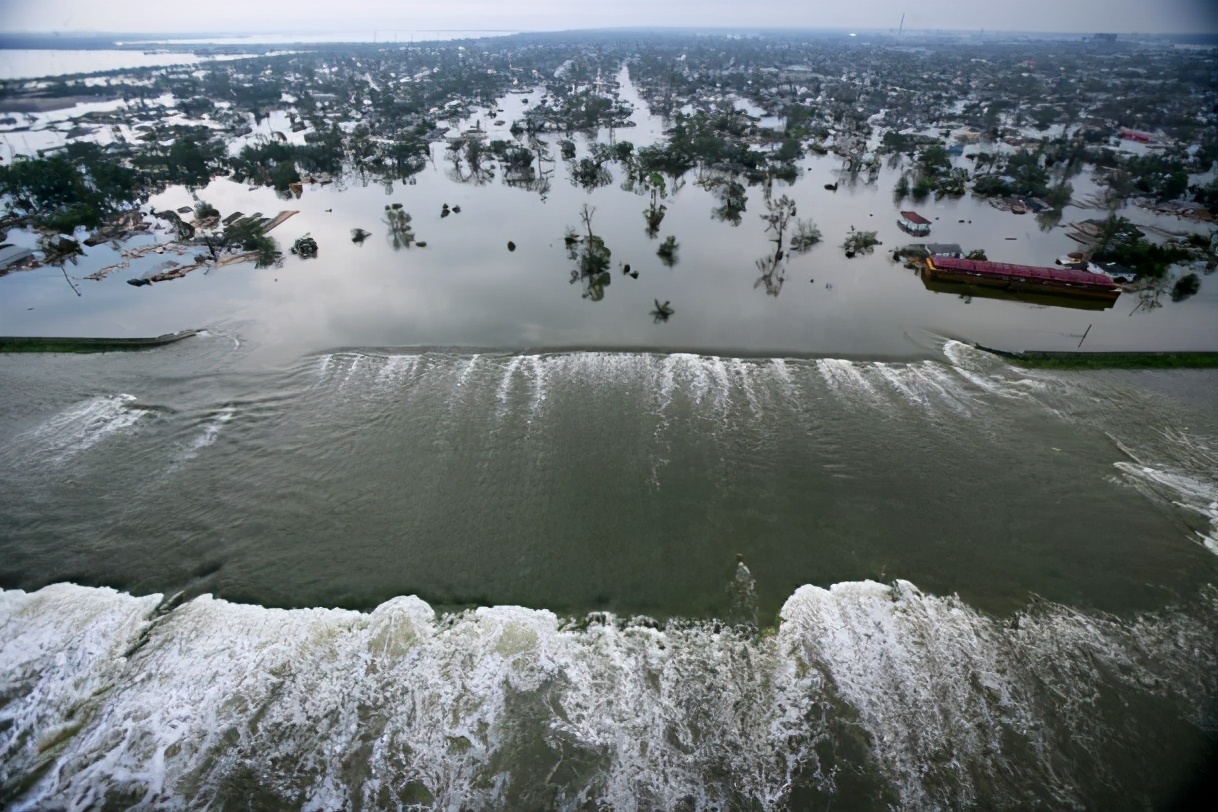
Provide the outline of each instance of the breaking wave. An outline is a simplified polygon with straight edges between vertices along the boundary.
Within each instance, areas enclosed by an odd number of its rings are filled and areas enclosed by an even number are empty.
[[[828,392],[849,406],[866,405],[887,413],[911,407],[924,415],[974,415],[982,400],[990,397],[1027,399],[1050,385],[1012,368],[990,354],[950,340],[943,349],[948,363],[933,360],[899,363],[834,359],[744,359],[682,353],[577,352],[524,355],[452,355],[436,351],[402,355],[352,351],[325,354],[313,362],[317,383],[337,393],[379,391],[392,395],[405,389],[424,389],[454,397],[464,389],[481,387],[498,420],[518,407],[530,419],[537,417],[554,399],[553,383],[578,381],[583,387],[612,387],[638,393],[661,413],[679,399],[698,409],[721,417],[733,412],[757,418],[776,408],[790,408],[810,393]]]
[[[1144,454],[1118,442],[1118,446],[1134,461],[1117,461],[1115,466],[1129,482],[1153,499],[1165,500],[1203,518],[1209,526],[1203,531],[1196,531],[1197,540],[1212,553],[1218,555],[1218,452],[1205,440],[1180,431],[1169,430],[1162,433],[1167,442],[1156,447],[1156,459],[1152,462]],[[1170,449],[1171,455],[1163,455],[1163,449]]]
[[[787,600],[775,631],[711,622],[627,620],[602,613],[567,621],[547,611],[498,606],[439,616],[417,597],[396,598],[367,613],[328,609],[276,610],[200,597],[182,604],[66,584],[0,595],[0,802],[18,809],[259,805],[322,808],[776,809],[797,792],[829,802],[858,774],[875,778],[874,806],[1011,808],[1081,806],[1103,797],[1134,797],[1145,777],[1111,769],[1109,748],[1127,745],[1129,704],[1152,700],[1201,729],[1214,729],[1218,593],[1211,587],[1190,608],[1120,619],[1039,601],[1010,619],[997,619],[973,610],[957,598],[927,595],[905,581],[886,585],[868,581],[799,589]],[[751,579],[743,565],[736,585],[746,593]]]
[[[132,428],[148,410],[135,406],[136,396],[128,394],[98,396],[73,406],[54,416],[21,438],[22,444],[33,448],[36,452],[47,456],[57,463],[63,463],[96,445],[110,436]]]

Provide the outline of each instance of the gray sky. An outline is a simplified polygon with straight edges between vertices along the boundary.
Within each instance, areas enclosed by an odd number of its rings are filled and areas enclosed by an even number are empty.
[[[1218,33],[1218,0],[854,0],[772,0],[761,5],[739,0],[490,0],[109,0],[0,0],[0,31],[209,32],[325,32],[385,30],[476,29],[545,30],[632,26],[677,26],[839,28],[895,28],[904,12],[906,28],[929,28],[1075,32]]]

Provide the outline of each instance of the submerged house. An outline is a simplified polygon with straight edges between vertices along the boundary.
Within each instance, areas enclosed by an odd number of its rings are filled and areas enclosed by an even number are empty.
[[[931,257],[942,257],[960,259],[964,258],[965,254],[962,248],[959,244],[951,243],[928,243],[924,246]]]
[[[899,211],[900,217],[898,221],[898,226],[907,232],[913,235],[922,236],[928,235],[930,231],[931,222],[917,213],[912,211]]]

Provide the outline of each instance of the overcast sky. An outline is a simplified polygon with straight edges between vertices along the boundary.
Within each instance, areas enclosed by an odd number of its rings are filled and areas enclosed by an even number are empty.
[[[848,28],[896,28],[904,12],[906,28],[1073,32],[1218,33],[1218,0],[774,0],[761,4],[740,0],[454,0],[84,0],[0,0],[0,31],[273,33],[455,29],[553,30],[629,26]]]

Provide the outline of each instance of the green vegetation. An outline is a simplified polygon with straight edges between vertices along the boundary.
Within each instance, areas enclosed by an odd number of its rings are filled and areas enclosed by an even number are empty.
[[[800,254],[807,251],[822,240],[822,234],[811,220],[798,219],[790,242],[790,249]]]
[[[646,233],[648,237],[653,239],[657,237],[659,228],[665,216],[667,209],[665,205],[658,202],[666,193],[666,182],[661,174],[657,172],[653,172],[635,185],[650,190],[651,201],[649,207],[643,211],[646,224]]]
[[[205,128],[178,127],[152,134],[157,137],[147,147],[132,158],[132,165],[139,171],[148,187],[158,189],[173,185],[181,185],[193,189],[205,187],[215,175],[228,173],[229,169],[225,157],[226,149],[223,142],[214,137],[214,133]],[[173,137],[169,145],[162,145],[162,137]]]
[[[1171,297],[1173,301],[1177,302],[1185,300],[1198,292],[1200,287],[1200,279],[1196,273],[1189,273],[1179,278],[1175,283],[1171,292]]]
[[[875,246],[881,244],[875,231],[855,231],[852,226],[851,232],[843,243],[843,250],[847,258],[852,258],[858,254],[869,254],[873,252]]]
[[[238,219],[227,225],[219,232],[206,232],[199,237],[203,245],[207,247],[212,261],[220,260],[221,254],[231,250],[236,250],[254,255],[255,267],[262,268],[277,265],[283,257],[275,240],[265,233],[265,220],[253,217],[247,217]]]
[[[1155,279],[1162,279],[1173,264],[1186,260],[1192,255],[1186,247],[1171,243],[1161,245],[1153,243],[1146,239],[1144,233],[1126,218],[1110,215],[1100,226],[1099,234],[1092,252],[1092,259],[1101,262],[1113,262],[1130,269],[1143,276]]]
[[[747,207],[747,194],[744,186],[737,181],[721,178],[712,179],[701,184],[713,192],[720,203],[712,212],[715,218],[733,225],[738,226]]]
[[[776,260],[782,260],[782,248],[785,232],[791,219],[795,217],[797,211],[795,202],[784,194],[776,200],[766,199],[767,213],[760,216],[766,223],[766,231],[774,233],[773,241],[776,247]]]
[[[200,221],[217,220],[220,215],[219,210],[205,201],[200,200],[196,205],[195,210],[195,218]]]
[[[582,282],[584,286],[583,297],[592,301],[603,301],[606,287],[611,283],[610,264],[612,253],[602,238],[593,232],[592,219],[596,209],[585,204],[581,210],[580,217],[586,229],[586,237],[581,237],[572,229],[568,228],[564,240],[568,250],[569,257],[576,262],[577,268],[571,272],[571,283]]]
[[[1051,208],[1060,208],[1070,201],[1073,191],[1073,186],[1062,177],[1055,183],[1047,166],[1049,161],[1043,148],[1035,151],[1021,149],[1005,157],[986,154],[978,155],[976,159],[977,171],[984,162],[996,168],[993,174],[979,174],[974,181],[973,190],[976,195],[986,197],[1018,196],[1043,199]]]
[[[416,241],[416,237],[410,225],[412,220],[411,215],[402,210],[402,204],[395,203],[385,206],[385,222],[388,227],[388,237],[395,250],[399,250],[403,248],[410,248]]]
[[[661,244],[657,251],[657,255],[664,264],[668,267],[673,267],[677,261],[677,251],[679,247],[675,237],[670,235]]]
[[[107,157],[100,147],[93,144],[72,144],[64,155],[33,159],[19,159],[0,168],[0,194],[8,196],[10,208],[20,215],[27,217],[40,228],[69,235],[78,227],[97,228],[104,217],[130,206],[137,200],[143,188],[136,172]]]
[[[651,314],[655,323],[667,322],[670,317],[676,312],[670,305],[670,301],[666,301],[661,304],[658,299],[654,301],[654,307]]]

